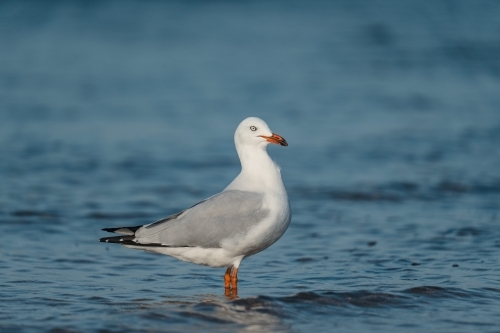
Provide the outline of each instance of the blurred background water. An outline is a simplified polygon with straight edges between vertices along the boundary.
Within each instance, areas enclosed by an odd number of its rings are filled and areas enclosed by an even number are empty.
[[[0,3],[0,275],[0,332],[309,332],[314,331],[371,332],[375,330],[397,332],[499,332],[500,312],[500,7],[499,1],[391,1],[5,1]],[[292,224],[283,238],[269,249],[244,261],[240,269],[239,300],[228,300],[223,297],[222,270],[193,265],[170,258],[98,243],[102,227],[144,224],[176,212],[221,190],[239,173],[239,162],[234,150],[233,133],[239,122],[248,116],[259,116],[290,143],[289,148],[269,147],[270,154],[281,166],[293,210]]]

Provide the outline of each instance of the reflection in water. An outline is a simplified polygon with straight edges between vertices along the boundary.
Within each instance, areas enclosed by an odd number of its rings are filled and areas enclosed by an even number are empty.
[[[234,300],[238,299],[238,291],[237,287],[235,288],[225,288],[225,291],[224,296],[225,296],[227,300]]]
[[[157,303],[142,303],[140,306],[158,314],[158,310],[162,309],[175,312],[181,317],[190,321],[198,321],[209,322],[213,324],[236,324],[236,326],[231,325],[232,331],[241,332],[290,332],[291,330],[289,325],[283,322],[284,313],[281,306],[276,302],[264,300],[262,296],[235,300],[234,296],[230,296],[231,300],[228,301],[226,297],[214,295],[200,295],[194,297],[183,299],[170,299]],[[154,316],[150,313],[145,316]]]
[[[164,300],[156,303],[146,303],[139,301],[139,308],[148,311],[141,317],[153,318],[174,323],[180,320],[189,322],[192,327],[202,326],[208,323],[221,329],[231,327],[231,331],[242,332],[289,332],[293,330],[288,322],[293,318],[297,323],[303,313],[308,320],[317,313],[338,319],[343,316],[362,315],[367,317],[369,322],[371,316],[378,317],[380,312],[386,310],[395,311],[405,309],[417,309],[421,306],[427,306],[430,300],[436,301],[457,300],[466,297],[471,297],[473,293],[455,288],[445,288],[434,286],[418,286],[392,293],[358,290],[349,292],[331,291],[316,291],[300,292],[292,295],[279,297],[259,296],[237,299],[234,294],[230,300],[227,296],[219,296],[211,294],[199,295],[191,297],[168,297]],[[402,317],[402,323],[409,322]],[[482,295],[476,294],[479,300]]]

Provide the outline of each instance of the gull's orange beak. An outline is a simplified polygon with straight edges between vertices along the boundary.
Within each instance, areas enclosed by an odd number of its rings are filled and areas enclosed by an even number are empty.
[[[272,132],[272,136],[267,136],[261,135],[261,137],[265,138],[268,142],[281,145],[282,146],[288,146],[288,144],[284,138],[277,134],[273,133]]]

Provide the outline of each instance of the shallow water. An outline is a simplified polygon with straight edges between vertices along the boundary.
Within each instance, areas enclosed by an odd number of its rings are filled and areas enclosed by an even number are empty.
[[[97,2],[17,2],[0,4],[0,263],[0,332],[192,332],[309,332],[314,331],[497,332],[500,318],[500,73],[500,7],[495,1],[411,4],[399,1],[355,2],[210,2]],[[144,224],[183,209],[223,189],[240,171],[232,139],[236,125],[246,116],[262,116],[291,146],[268,148],[281,167],[293,210],[292,224],[283,238],[266,251],[244,260],[240,268],[238,300],[223,297],[222,269],[213,269],[98,242],[103,227]]]

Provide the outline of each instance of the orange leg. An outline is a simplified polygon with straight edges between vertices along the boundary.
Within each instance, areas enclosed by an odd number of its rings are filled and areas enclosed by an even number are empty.
[[[238,277],[237,279],[238,268],[233,268],[232,272],[231,273],[231,279],[232,287],[235,291],[237,294],[237,285]]]
[[[232,266],[229,266],[226,271],[225,275],[224,276],[224,282],[225,288],[226,290],[231,288],[231,274]]]
[[[238,282],[237,275],[238,269],[233,267],[234,266],[229,266],[231,267],[228,267],[224,276],[225,294],[226,297],[230,300],[236,299],[238,298],[237,287],[237,280]]]

